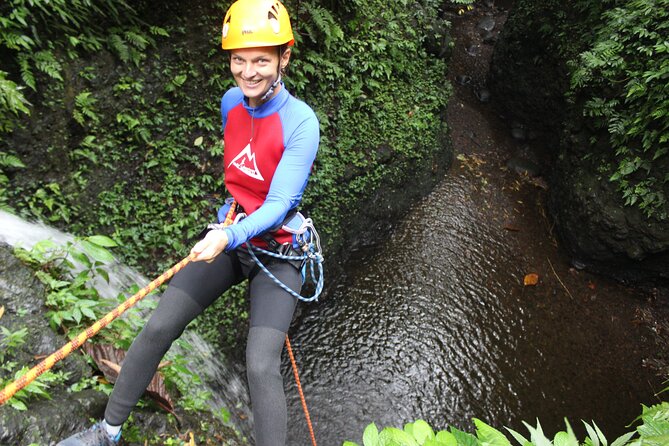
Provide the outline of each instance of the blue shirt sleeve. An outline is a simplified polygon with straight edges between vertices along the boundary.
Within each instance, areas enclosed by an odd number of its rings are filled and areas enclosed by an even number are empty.
[[[312,109],[303,103],[291,98],[292,102],[291,106],[279,112],[284,130],[284,152],[272,179],[268,193],[264,202],[257,210],[237,224],[227,227],[228,244],[225,251],[233,250],[250,239],[278,226],[284,219],[288,211],[298,206],[303,195],[317,151],[320,137],[318,121]]]

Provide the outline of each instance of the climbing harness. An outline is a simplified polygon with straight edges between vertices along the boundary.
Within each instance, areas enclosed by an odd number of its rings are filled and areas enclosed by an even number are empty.
[[[301,301],[308,302],[317,301],[322,291],[324,284],[323,256],[319,235],[315,228],[311,218],[305,218],[300,212],[290,211],[280,228],[292,235],[292,243],[280,244],[272,237],[270,231],[260,237],[268,243],[269,250],[253,245],[250,241],[245,244],[249,254],[258,267],[276,284],[284,290]],[[274,258],[282,260],[301,262],[300,272],[303,286],[307,283],[311,283],[315,288],[314,294],[310,297],[306,297],[292,290],[273,275],[258,257],[255,252]],[[228,198],[218,212],[219,219],[229,211],[229,206],[235,204],[234,199]],[[242,212],[237,214],[233,224],[237,223],[247,216]],[[221,230],[224,226],[219,224],[209,224],[208,229]]]
[[[247,250],[259,268],[273,280],[280,287],[298,299],[305,302],[317,301],[322,291],[324,282],[322,249],[319,236],[310,218],[305,218],[298,211],[293,218],[281,228],[293,234],[293,243],[280,246],[278,253],[255,246],[248,241]],[[315,287],[314,294],[310,297],[305,297],[289,288],[275,277],[267,268],[256,255],[255,251],[274,258],[291,261],[301,261],[302,265],[300,269],[303,286],[308,278]],[[291,228],[290,223],[296,221],[301,222],[297,228]],[[319,271],[316,276],[316,267]]]

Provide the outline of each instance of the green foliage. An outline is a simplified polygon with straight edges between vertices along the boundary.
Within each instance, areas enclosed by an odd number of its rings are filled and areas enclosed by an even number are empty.
[[[285,3],[289,11],[297,11],[303,32],[297,35],[296,56],[292,62],[286,82],[291,90],[308,103],[314,105],[321,125],[321,142],[315,168],[304,201],[325,233],[341,233],[343,226],[336,216],[345,214],[346,206],[369,199],[383,182],[392,181],[400,183],[433,153],[440,150],[440,114],[448,101],[451,86],[445,81],[446,64],[427,50],[427,37],[437,39],[448,32],[448,23],[441,19],[437,2],[423,1],[408,6],[408,2],[352,1],[331,10],[316,0]]]
[[[16,255],[25,262],[39,268],[36,272],[37,278],[49,288],[45,303],[49,309],[47,316],[52,329],[69,332],[73,330],[80,331],[103,315],[106,307],[103,303],[97,290],[89,284],[98,277],[106,281],[110,280],[105,265],[113,260],[113,256],[107,248],[116,246],[115,241],[103,236],[93,236],[78,239],[63,246],[58,245],[52,241],[46,240],[36,243],[30,251],[19,248],[15,248]]]
[[[60,84],[64,82],[64,67],[67,59],[75,60],[81,52],[99,51],[105,42],[125,62],[133,62],[136,66],[144,59],[143,52],[151,42],[150,37],[142,35],[133,24],[137,21],[136,13],[125,1],[107,0],[10,0],[0,4],[0,49],[7,58],[7,64],[0,73],[0,133],[9,132],[15,128],[20,114],[30,114],[30,105],[23,92],[25,87],[36,92],[40,84],[39,75],[43,75]],[[157,27],[151,27],[152,35],[162,35],[167,31]],[[122,22],[131,25],[124,29],[113,26]]]
[[[161,371],[171,391],[177,390],[179,397],[178,404],[187,411],[194,412],[202,412],[210,410],[209,407],[211,394],[207,391],[202,390],[201,383],[201,379],[189,364],[189,359],[179,354],[168,353],[169,365],[161,369]],[[175,342],[185,351],[192,350],[184,339],[180,339]]]
[[[11,131],[15,126],[15,119],[21,114],[29,114],[29,103],[21,92],[21,88],[15,83],[7,78],[7,73],[0,69],[0,133]]]
[[[14,353],[16,348],[19,347],[25,343],[25,339],[28,333],[26,327],[15,331],[12,331],[3,326],[0,326],[0,363],[4,362],[8,357]]]
[[[95,286],[96,278],[109,282],[109,264],[115,260],[109,249],[117,247],[117,243],[107,236],[96,235],[78,238],[61,246],[49,240],[40,241],[30,250],[15,248],[16,256],[34,268],[36,276],[47,286],[48,292],[44,304],[49,308],[47,315],[51,328],[75,336],[127,298],[120,293],[116,301],[103,299]],[[169,352],[167,356],[168,364],[160,370],[168,388],[180,396],[176,403],[188,411],[208,411],[210,395],[201,388],[201,379],[188,364],[188,359],[181,355]],[[154,307],[156,303],[144,298],[122,318],[116,320],[91,341],[101,343],[108,343],[120,348],[127,350],[145,320],[141,314]],[[0,360],[3,371],[15,373],[10,379],[0,379],[2,387],[17,378],[28,369],[15,371],[17,364],[6,360],[24,343],[27,336],[27,329],[12,331],[0,326]],[[61,373],[43,374],[42,379],[18,393],[15,400],[10,400],[10,405],[19,410],[25,410],[25,401],[30,397],[50,397],[46,389],[50,385],[62,384],[66,377]],[[73,392],[89,387],[100,388],[97,380],[86,378],[70,387]],[[127,295],[135,294],[139,289],[136,284],[127,290]],[[177,340],[184,350],[190,350],[184,340]],[[226,411],[214,414],[225,421]]]
[[[73,117],[80,125],[84,126],[88,120],[90,120],[97,124],[100,120],[99,116],[95,112],[94,107],[97,101],[90,91],[85,91],[78,94],[75,99],[75,105],[76,107],[73,113]]]
[[[610,146],[612,153],[607,157],[613,160],[609,173],[611,181],[617,184],[626,205],[637,205],[646,215],[664,219],[669,217],[669,204],[666,197],[669,192],[669,156],[669,90],[669,42],[666,37],[669,30],[669,0],[623,0],[613,2],[612,6],[602,14],[589,48],[572,62],[571,96],[581,95],[587,98],[583,106],[584,115],[600,133],[592,142],[595,147],[603,140]]]
[[[20,411],[27,411],[29,400],[37,398],[47,399],[51,399],[51,395],[48,391],[49,387],[60,385],[66,381],[69,375],[68,373],[61,371],[56,372],[49,370],[42,374],[22,389],[15,393],[13,397],[8,400],[7,404],[14,409]],[[23,367],[7,378],[3,378],[4,375],[17,365],[13,362],[5,363],[0,366],[0,388],[2,388],[18,379],[29,371],[29,367]]]
[[[8,177],[5,172],[6,169],[18,169],[26,167],[17,156],[0,151],[0,209],[6,210],[10,209],[7,190],[10,182]]]
[[[588,435],[582,442],[578,440],[569,423],[565,420],[566,430],[556,433],[552,439],[547,437],[538,421],[535,427],[523,421],[529,433],[529,439],[512,429],[506,428],[513,440],[521,446],[653,446],[667,445],[669,440],[669,403],[663,402],[651,407],[642,406],[642,413],[639,418],[642,422],[636,430],[622,435],[610,443],[596,424],[583,422]],[[422,420],[406,424],[403,430],[387,426],[380,432],[374,423],[368,425],[363,434],[363,446],[512,446],[510,439],[502,432],[480,420],[475,418],[474,423],[476,427],[475,435],[450,427],[435,433],[428,423]],[[358,446],[358,444],[350,441],[345,441],[342,446]]]

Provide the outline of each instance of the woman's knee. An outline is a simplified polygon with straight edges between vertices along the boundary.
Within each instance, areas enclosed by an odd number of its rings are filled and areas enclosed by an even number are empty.
[[[159,318],[152,317],[144,326],[138,338],[142,338],[143,340],[152,344],[170,344],[181,335],[182,330],[173,323]]]
[[[249,334],[246,351],[246,362],[247,372],[250,377],[266,377],[272,375],[280,375],[281,354],[283,346],[284,333],[269,327],[252,327]]]

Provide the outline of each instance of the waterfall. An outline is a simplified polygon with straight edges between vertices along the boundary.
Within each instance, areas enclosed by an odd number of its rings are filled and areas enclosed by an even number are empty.
[[[213,412],[224,408],[231,412],[231,420],[242,434],[250,439],[252,416],[245,382],[241,374],[230,365],[221,361],[220,354],[196,333],[187,329],[181,337],[188,345],[187,351],[181,351],[176,342],[171,349],[188,358],[195,371],[202,379],[202,390],[207,391],[211,394],[211,405]],[[29,250],[39,241],[50,240],[61,247],[74,240],[73,236],[39,222],[29,222],[7,212],[0,210],[0,242],[12,246],[17,246]],[[115,299],[121,292],[134,284],[143,287],[150,281],[134,269],[116,261],[106,266],[109,276],[109,283],[98,277],[90,284],[97,289],[102,298]],[[145,299],[159,299],[157,295],[150,295]]]

